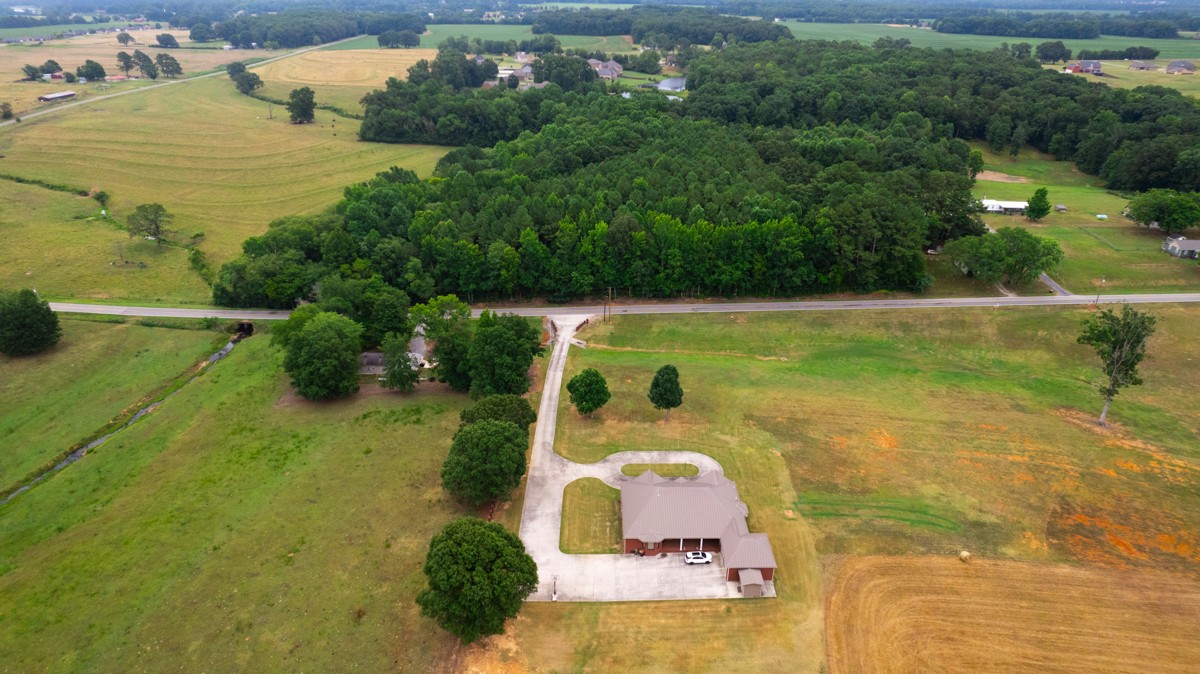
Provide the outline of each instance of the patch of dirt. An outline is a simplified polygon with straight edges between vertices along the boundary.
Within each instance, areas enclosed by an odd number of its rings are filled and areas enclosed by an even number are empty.
[[[1029,178],[1011,175],[999,172],[989,170],[985,170],[977,174],[977,180],[1006,183],[1029,183],[1033,182]]]
[[[1154,571],[1120,571],[978,559],[965,564],[953,556],[936,557],[847,557],[830,570],[825,615],[828,665],[830,673],[887,672],[927,672],[943,670],[966,671],[1191,672],[1200,657],[1200,582],[1191,577]]]
[[[869,436],[874,444],[881,449],[898,449],[899,445],[898,439],[884,430],[880,429],[869,432]]]
[[[467,674],[519,674],[528,670],[519,663],[519,648],[516,640],[509,632],[483,639],[462,649],[457,666],[454,671]]]

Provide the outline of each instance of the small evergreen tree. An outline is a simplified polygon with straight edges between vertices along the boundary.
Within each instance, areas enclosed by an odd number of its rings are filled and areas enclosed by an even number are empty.
[[[606,380],[600,372],[593,368],[586,368],[570,380],[567,386],[571,402],[580,414],[589,416],[608,402],[611,397]]]
[[[1028,202],[1025,212],[1027,219],[1036,223],[1050,213],[1051,207],[1048,197],[1048,190],[1045,188],[1038,188]]]
[[[671,365],[664,365],[657,372],[651,384],[648,396],[655,408],[665,410],[666,420],[670,420],[670,410],[682,404],[683,396],[683,391],[680,384],[677,367]]]
[[[23,289],[0,295],[0,352],[10,356],[22,356],[32,354],[51,347],[58,343],[62,334],[57,315],[50,307],[48,302],[41,300],[32,289]]]

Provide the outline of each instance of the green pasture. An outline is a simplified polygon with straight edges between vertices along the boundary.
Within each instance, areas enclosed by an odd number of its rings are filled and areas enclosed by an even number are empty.
[[[154,328],[133,324],[62,320],[64,336],[55,348],[30,357],[18,358],[0,357],[0,442],[0,490],[12,487],[57,455],[87,438],[110,421],[174,379],[222,345],[227,337],[205,330]]]
[[[1058,241],[1064,252],[1064,262],[1049,274],[1072,293],[1194,292],[1200,288],[1200,267],[1195,261],[1178,259],[1161,251],[1162,233],[1143,229],[1122,215],[1128,199],[1103,189],[1101,179],[1081,173],[1070,162],[1060,162],[1026,147],[1016,158],[990,152],[981,143],[976,148],[985,149],[985,169],[1028,179],[1028,183],[997,182],[979,179],[973,191],[976,197],[1006,200],[1028,200],[1037,188],[1046,186],[1051,204],[1067,206],[1067,213],[1054,211],[1037,223],[1031,223],[1022,216],[983,216],[991,227],[1018,226]],[[1098,220],[1100,214],[1109,216],[1107,220]]]
[[[881,37],[906,38],[918,47],[993,50],[1003,43],[1013,44],[1025,42],[1035,46],[1045,39],[939,33],[932,30],[908,27],[893,27],[882,24],[843,24],[815,23],[786,20],[786,25],[797,39],[847,40],[870,44]],[[1104,49],[1123,49],[1133,46],[1146,46],[1160,50],[1160,59],[1200,58],[1200,40],[1184,39],[1157,39],[1116,36],[1102,36],[1094,39],[1073,39],[1061,40],[1075,54],[1081,49],[1099,50]]]
[[[434,386],[410,395],[380,394],[322,405],[290,401],[280,354],[264,335],[250,338],[150,415],[94,452],[0,509],[0,660],[12,671],[128,672],[131,667],[153,671],[176,669],[215,671],[428,671],[452,659],[458,642],[419,614],[413,598],[425,584],[421,568],[430,538],[452,518],[469,513],[446,499],[437,475],[467,398]],[[70,367],[68,352],[50,354],[47,366]],[[81,398],[89,384],[67,385],[72,390]]]
[[[1161,58],[1154,61],[1160,68],[1155,71],[1130,70],[1128,61],[1102,61],[1104,75],[1098,76],[1087,74],[1072,74],[1063,76],[1084,77],[1092,81],[1120,88],[1135,88],[1141,86],[1160,86],[1177,89],[1182,93],[1193,97],[1200,96],[1200,79],[1195,75],[1166,75],[1166,67],[1171,59]],[[1061,70],[1063,64],[1043,66],[1049,69]],[[1196,54],[1193,58],[1200,59],[1200,54]]]
[[[109,192],[116,217],[121,220],[139,204],[158,202],[176,216],[173,226],[184,240],[201,233],[199,247],[216,267],[237,253],[245,239],[266,229],[269,222],[282,216],[320,212],[338,202],[346,185],[369,178],[391,166],[402,166],[427,176],[447,148],[358,142],[356,121],[319,110],[314,125],[290,125],[285,111],[274,105],[274,119],[268,117],[268,104],[238,94],[227,78],[209,78],[118,98],[101,105],[27,121],[0,134],[0,154],[4,154],[5,173]],[[111,262],[113,233],[101,223],[71,223],[75,234],[86,232],[87,239],[66,241],[63,234],[47,227],[44,231],[75,251],[64,255],[68,259],[86,251],[90,267]],[[179,275],[135,289],[122,289],[114,293],[127,298],[141,297],[204,302],[208,291]],[[96,289],[63,273],[54,293],[62,297],[98,297]],[[186,257],[149,263],[186,269]],[[59,258],[51,248],[44,253],[26,254],[49,262]],[[39,235],[30,225],[20,225],[29,241]],[[4,276],[26,272],[4,265]],[[86,208],[82,204],[68,218]]]
[[[487,40],[520,41],[532,39],[534,35],[529,25],[473,24],[434,24],[427,27],[426,33],[422,35],[420,48],[434,48],[447,39],[463,36]],[[622,36],[581,36],[559,35],[558,38],[564,48],[581,48],[611,52],[634,51],[633,45]],[[377,36],[362,36],[323,48],[331,50],[364,49],[378,49]]]

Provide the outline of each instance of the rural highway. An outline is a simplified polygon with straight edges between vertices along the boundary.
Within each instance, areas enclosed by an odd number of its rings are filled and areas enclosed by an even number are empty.
[[[226,74],[223,69],[205,74],[189,77],[182,79],[164,81],[153,85],[80,100],[70,103],[56,105],[20,115],[20,120],[16,119],[0,122],[0,128],[55,113],[121,96],[144,92],[163,87],[181,84]],[[273,57],[248,65],[247,69],[251,69],[310,51],[330,46],[353,38],[347,38],[335,42],[304,48]]]
[[[1140,304],[1181,303],[1200,303],[1200,293],[1104,295],[1058,295],[999,297],[894,299],[890,300],[824,300],[761,302],[710,302],[613,305],[609,311],[614,315],[815,311],[945,308],[983,307],[1070,306],[1119,303]],[[57,312],[149,317],[197,318],[211,317],[242,320],[285,320],[290,312],[283,310],[196,309],[63,303],[51,302],[51,308]],[[489,307],[490,310],[526,316],[589,315],[602,313],[602,304],[542,307]],[[477,317],[483,309],[476,309],[474,313]]]

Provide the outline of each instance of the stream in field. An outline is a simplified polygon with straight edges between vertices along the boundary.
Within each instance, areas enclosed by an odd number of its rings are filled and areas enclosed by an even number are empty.
[[[29,490],[48,477],[81,459],[91,450],[103,444],[114,436],[128,428],[148,414],[152,412],[167,400],[175,395],[187,385],[196,380],[199,374],[188,379],[183,385],[160,399],[150,403],[135,412],[131,418],[116,429],[90,442],[67,455],[64,459],[0,500],[1,507],[21,494]],[[208,357],[205,364],[206,368],[219,361],[228,355],[240,338],[236,337],[219,350]]]

